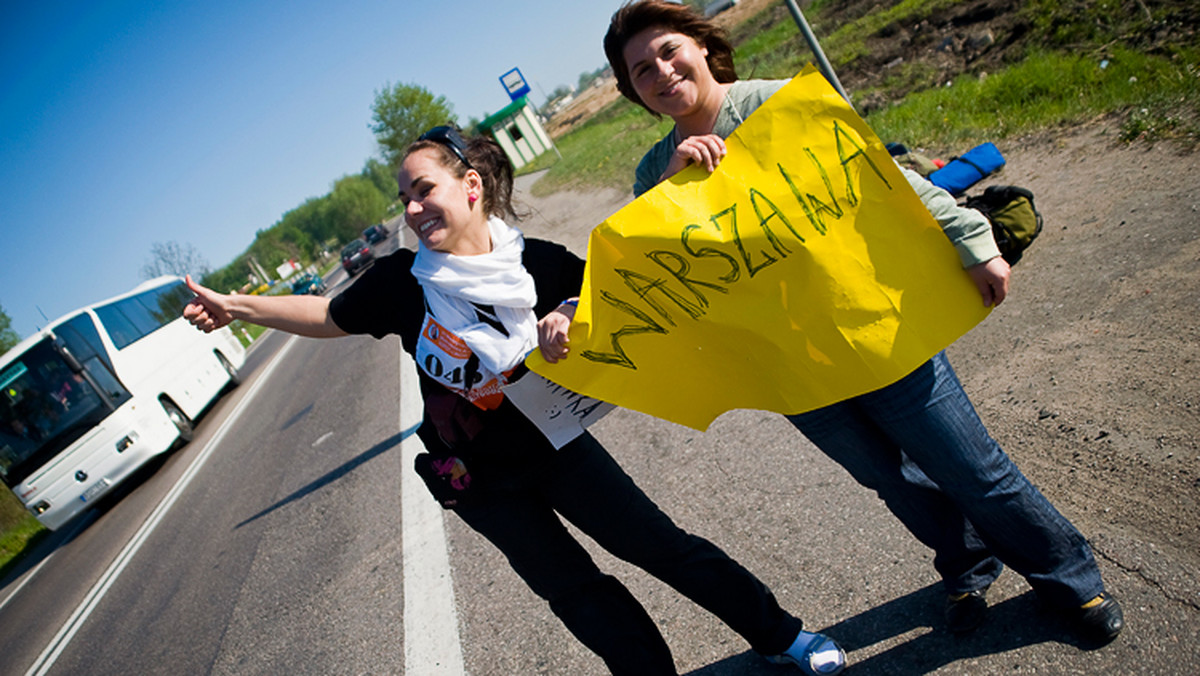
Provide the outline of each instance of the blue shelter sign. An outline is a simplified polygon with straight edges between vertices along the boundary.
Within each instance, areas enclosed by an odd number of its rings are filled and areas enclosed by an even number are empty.
[[[510,97],[510,100],[515,101],[520,98],[529,94],[531,89],[518,68],[514,68],[500,76],[500,82]]]

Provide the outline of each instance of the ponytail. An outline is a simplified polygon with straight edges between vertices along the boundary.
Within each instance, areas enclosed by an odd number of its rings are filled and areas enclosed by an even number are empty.
[[[514,182],[514,174],[512,165],[506,153],[494,140],[485,136],[476,136],[467,140],[467,158],[483,180],[482,206],[489,216],[517,219],[518,215],[512,204],[512,197]]]

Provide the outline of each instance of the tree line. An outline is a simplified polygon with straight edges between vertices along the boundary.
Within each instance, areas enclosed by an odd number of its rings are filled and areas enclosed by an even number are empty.
[[[0,305],[0,354],[5,353],[19,342],[20,338],[16,332],[11,327],[11,319],[5,312],[2,305]]]

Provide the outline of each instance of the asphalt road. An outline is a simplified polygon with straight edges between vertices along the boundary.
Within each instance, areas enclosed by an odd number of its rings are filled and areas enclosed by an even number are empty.
[[[408,644],[421,630],[419,619],[405,617],[405,540],[402,527],[401,362],[398,341],[356,337],[334,341],[296,340],[272,363],[287,338],[273,332],[253,349],[246,383],[218,403],[200,423],[196,440],[170,456],[120,502],[89,522],[68,541],[53,540],[28,563],[26,577],[8,583],[0,593],[0,674],[26,674],[160,503],[208,448],[212,449],[176,500],[105,590],[48,669],[49,674],[451,674],[433,663],[405,663]],[[850,654],[851,674],[1200,673],[1200,607],[1164,591],[1163,575],[1190,575],[1187,569],[1123,566],[1105,557],[1099,562],[1110,588],[1124,601],[1129,627],[1114,644],[1099,650],[1081,644],[1037,602],[1023,581],[1009,571],[993,586],[989,621],[971,636],[953,637],[940,625],[941,595],[928,552],[901,528],[876,499],[810,446],[778,415],[750,412],[728,413],[703,434],[626,411],[617,411],[592,428],[639,484],[683,526],[713,540],[759,575],[809,628],[834,634]],[[450,514],[444,519],[464,672],[477,675],[605,673],[602,666],[519,581],[496,551]],[[597,550],[599,565],[623,578],[662,628],[681,672],[710,676],[789,673],[752,655],[739,637],[661,583]],[[1172,562],[1150,543],[1133,540],[1126,545],[1149,562]],[[552,210],[541,203],[530,227]],[[578,235],[560,238],[582,252]],[[1086,520],[1076,520],[1084,535],[1095,536]],[[958,369],[968,375],[973,365],[963,358]]]

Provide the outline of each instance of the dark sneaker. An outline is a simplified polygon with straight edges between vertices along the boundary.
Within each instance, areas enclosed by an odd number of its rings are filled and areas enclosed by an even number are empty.
[[[1103,644],[1111,642],[1119,635],[1124,626],[1123,613],[1120,605],[1115,599],[1106,593],[1102,593],[1084,605],[1067,613],[1069,619],[1078,633],[1087,640]]]
[[[945,610],[945,616],[947,627],[953,633],[966,633],[974,630],[983,622],[988,606],[986,598],[988,587],[965,593],[948,595]]]

